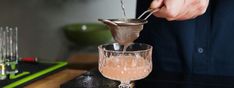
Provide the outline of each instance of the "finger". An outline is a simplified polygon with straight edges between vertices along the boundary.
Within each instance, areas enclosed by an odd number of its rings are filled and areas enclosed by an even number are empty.
[[[182,14],[183,16],[183,13],[186,13],[184,12],[180,12],[176,14],[173,14],[167,10],[166,11],[166,7],[162,7],[157,13],[154,13],[155,16],[161,18],[165,18],[169,21],[176,20],[176,18]],[[186,9],[186,11],[187,11],[187,10]]]
[[[165,0],[164,3],[163,7],[161,7],[161,9],[157,12],[153,14],[158,17],[167,18],[167,19],[170,18],[174,18],[178,16],[183,6],[184,2],[180,0]]]
[[[151,2],[150,9],[156,9],[160,8],[163,3],[163,0],[154,0]]]
[[[157,17],[162,18],[168,18],[172,16],[168,16],[170,15],[167,13],[170,13],[166,11],[168,11],[164,5],[161,9],[158,9],[160,10],[153,14]]]
[[[171,21],[180,19],[185,16],[189,13],[190,8],[187,8],[186,5],[183,7],[183,10],[182,8],[180,12],[176,17],[172,18],[167,18],[168,21]]]

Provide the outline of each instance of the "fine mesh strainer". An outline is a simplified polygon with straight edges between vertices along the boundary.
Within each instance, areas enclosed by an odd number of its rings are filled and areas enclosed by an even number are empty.
[[[142,29],[143,29],[143,25],[147,23],[148,22],[147,19],[149,16],[153,14],[153,13],[158,11],[158,9],[151,9],[147,10],[140,15],[137,19],[97,19],[107,25],[110,29],[113,37],[115,41],[119,43],[120,44],[125,45],[131,43],[140,36],[139,35],[139,34]],[[142,17],[147,13],[150,12],[143,20]]]

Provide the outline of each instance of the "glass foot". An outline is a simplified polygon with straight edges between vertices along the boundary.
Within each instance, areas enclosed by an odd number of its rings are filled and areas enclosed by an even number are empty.
[[[129,81],[125,81],[127,82],[121,82],[121,84],[117,87],[120,88],[131,88],[131,85]]]

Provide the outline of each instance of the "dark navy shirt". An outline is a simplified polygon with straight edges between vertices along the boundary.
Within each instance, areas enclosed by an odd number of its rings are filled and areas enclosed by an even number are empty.
[[[153,51],[153,71],[170,71],[201,74],[226,75],[234,75],[234,0],[210,0],[209,6],[206,13],[204,15],[200,16],[195,19],[183,21],[168,21],[164,19],[153,16],[148,19],[149,23],[144,26],[144,28],[136,42],[147,43],[153,46],[154,50]],[[148,9],[152,0],[137,0],[137,17],[143,12]]]

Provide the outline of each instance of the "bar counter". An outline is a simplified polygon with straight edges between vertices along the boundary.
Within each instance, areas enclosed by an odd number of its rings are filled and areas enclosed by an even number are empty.
[[[189,74],[185,74],[170,72],[159,72],[154,74],[152,74],[147,77],[147,78],[137,81],[134,82],[134,88],[234,88],[234,77],[228,76],[221,76],[209,75]],[[61,85],[61,88],[118,88],[118,86],[119,82],[108,79],[103,77],[97,69],[93,69]]]
[[[118,88],[119,82],[117,81],[111,80],[106,78],[102,76],[100,72],[98,71],[97,66],[98,55],[78,55],[68,59],[69,66],[68,66],[62,70],[42,78],[40,80],[34,81],[24,86],[24,88]],[[212,75],[190,74],[186,74],[171,72],[152,72],[147,78],[140,80],[132,82],[134,88],[234,88],[234,77],[232,76],[222,76]]]

